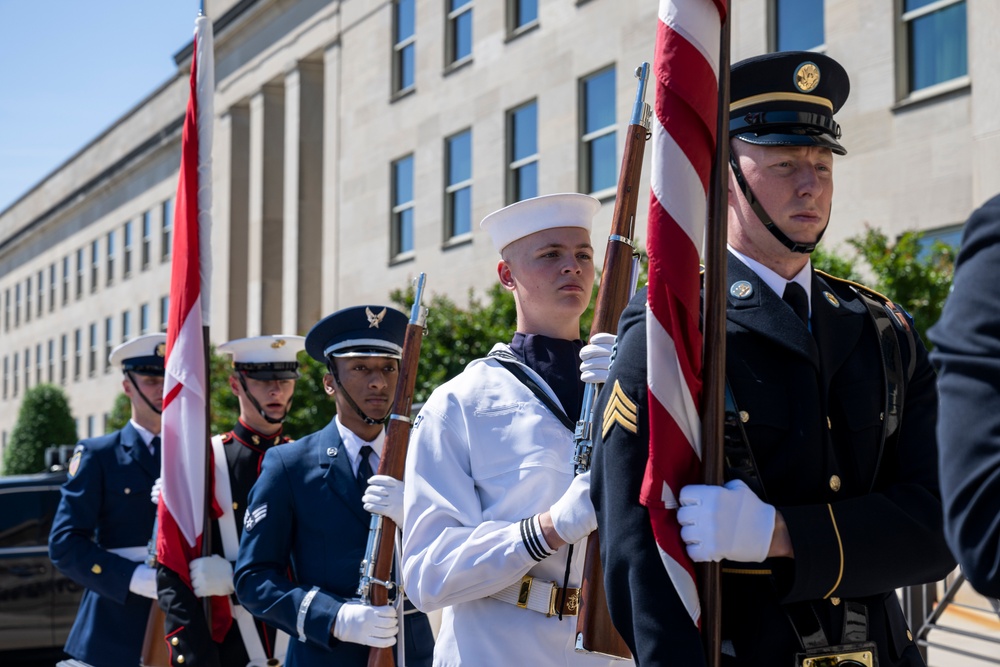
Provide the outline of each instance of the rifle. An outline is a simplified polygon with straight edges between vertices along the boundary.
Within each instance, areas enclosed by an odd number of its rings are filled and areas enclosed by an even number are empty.
[[[421,302],[425,281],[425,274],[421,272],[415,280],[415,294],[409,322],[406,328],[400,363],[400,371],[382,453],[377,473],[402,480],[411,424],[410,414],[426,314]],[[389,603],[389,590],[396,590],[396,584],[390,579],[394,552],[395,525],[391,519],[375,513],[371,518],[369,536],[364,558],[361,564],[361,576],[358,593],[362,603],[374,606],[383,606]],[[392,649],[371,647],[367,667],[396,667]],[[401,612],[399,622],[403,624],[403,616]]]
[[[170,667],[169,654],[165,640],[165,614],[159,605],[157,600],[153,600],[148,618],[140,659],[140,667]],[[156,543],[158,522],[154,522],[152,537],[147,546],[147,552],[146,565],[155,568],[157,563]]]
[[[626,139],[612,222],[590,335],[617,332],[619,318],[635,290],[638,274],[638,256],[632,241],[645,143],[649,137],[650,106],[644,102],[649,65],[645,62],[635,70],[635,77],[639,80],[630,123],[626,131]],[[632,657],[628,647],[612,624],[607,605],[600,554],[599,534],[596,530],[588,539],[580,595],[580,608],[577,623],[576,652],[598,653],[624,659]],[[592,426],[598,389],[594,384],[586,384],[580,418],[574,436],[576,473],[581,474],[590,469],[593,444]]]

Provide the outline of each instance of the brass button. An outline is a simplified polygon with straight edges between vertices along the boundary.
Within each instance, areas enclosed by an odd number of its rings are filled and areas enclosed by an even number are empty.
[[[748,412],[742,410],[739,412],[739,416],[742,423],[747,423],[749,420],[749,416]]]
[[[179,638],[175,636],[176,637],[171,638],[170,642],[172,646],[177,646],[179,643]]]
[[[908,629],[906,633],[907,637],[908,640],[912,642],[913,638],[911,631]]]
[[[124,489],[124,493],[127,495],[129,495],[131,493],[131,489],[127,487]]]
[[[183,664],[185,661],[185,659],[183,655],[178,655],[175,661],[179,664]]]
[[[832,491],[837,492],[841,489],[841,480],[837,474],[831,476],[829,481],[829,485]]]
[[[832,605],[837,606],[841,603],[841,599],[838,597],[832,597],[831,596],[830,601]]]
[[[832,430],[832,425],[829,415],[827,418],[827,422],[828,430]]]
[[[232,504],[233,508],[233,510],[237,510],[238,508],[238,503],[234,501]]]
[[[94,564],[91,569],[91,572],[96,575],[98,575],[102,573],[102,569],[100,565],[98,564]]]

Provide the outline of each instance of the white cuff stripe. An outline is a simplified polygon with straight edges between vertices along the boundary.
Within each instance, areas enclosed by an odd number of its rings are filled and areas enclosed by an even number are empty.
[[[298,610],[296,622],[296,629],[298,636],[298,640],[303,643],[307,641],[305,633],[305,622],[308,609],[312,601],[319,590],[319,587],[315,586],[303,597]]]

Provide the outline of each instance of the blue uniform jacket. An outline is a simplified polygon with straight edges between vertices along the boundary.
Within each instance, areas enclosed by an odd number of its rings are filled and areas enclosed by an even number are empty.
[[[323,430],[266,452],[260,476],[250,493],[235,575],[237,599],[255,616],[289,633],[292,639],[286,659],[287,667],[321,665],[366,666],[370,647],[339,641],[330,634],[340,607],[356,595],[362,561],[367,543],[371,515],[362,508],[361,495],[335,421],[331,421]],[[411,667],[430,664],[434,643],[426,616],[413,610],[405,616],[406,664]]]
[[[149,599],[130,593],[129,585],[136,563],[109,551],[118,548],[146,546],[151,538],[157,509],[150,499],[150,490],[160,471],[159,454],[152,456],[136,430],[128,423],[122,430],[78,443],[70,469],[71,475],[63,487],[61,500],[53,522],[49,544],[50,559],[61,572],[86,588],[65,648],[67,653],[96,667],[115,667],[138,664],[151,603]]]

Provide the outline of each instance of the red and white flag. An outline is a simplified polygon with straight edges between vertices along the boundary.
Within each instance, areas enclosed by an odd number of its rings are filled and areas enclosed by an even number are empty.
[[[726,10],[724,0],[660,0],[654,67],[656,105],[652,128],[652,186],[647,236],[649,266],[647,328],[647,365],[650,431],[649,457],[639,501],[648,508],[662,562],[694,623],[699,624],[701,613],[694,568],[680,537],[677,494],[685,484],[701,482],[701,442],[699,410],[702,390],[702,335],[700,329],[700,285],[699,262],[707,217],[710,174],[716,145],[720,36]]]
[[[181,162],[175,209],[162,423],[162,488],[158,509],[157,559],[190,585],[188,562],[201,556],[206,495],[205,473],[209,443],[206,419],[209,388],[203,326],[208,326],[211,265],[210,245],[212,192],[211,155],[213,121],[214,67],[212,25],[206,15],[196,18],[190,81],[190,93],[183,130]],[[213,598],[213,635],[220,641],[231,621],[227,598]]]

